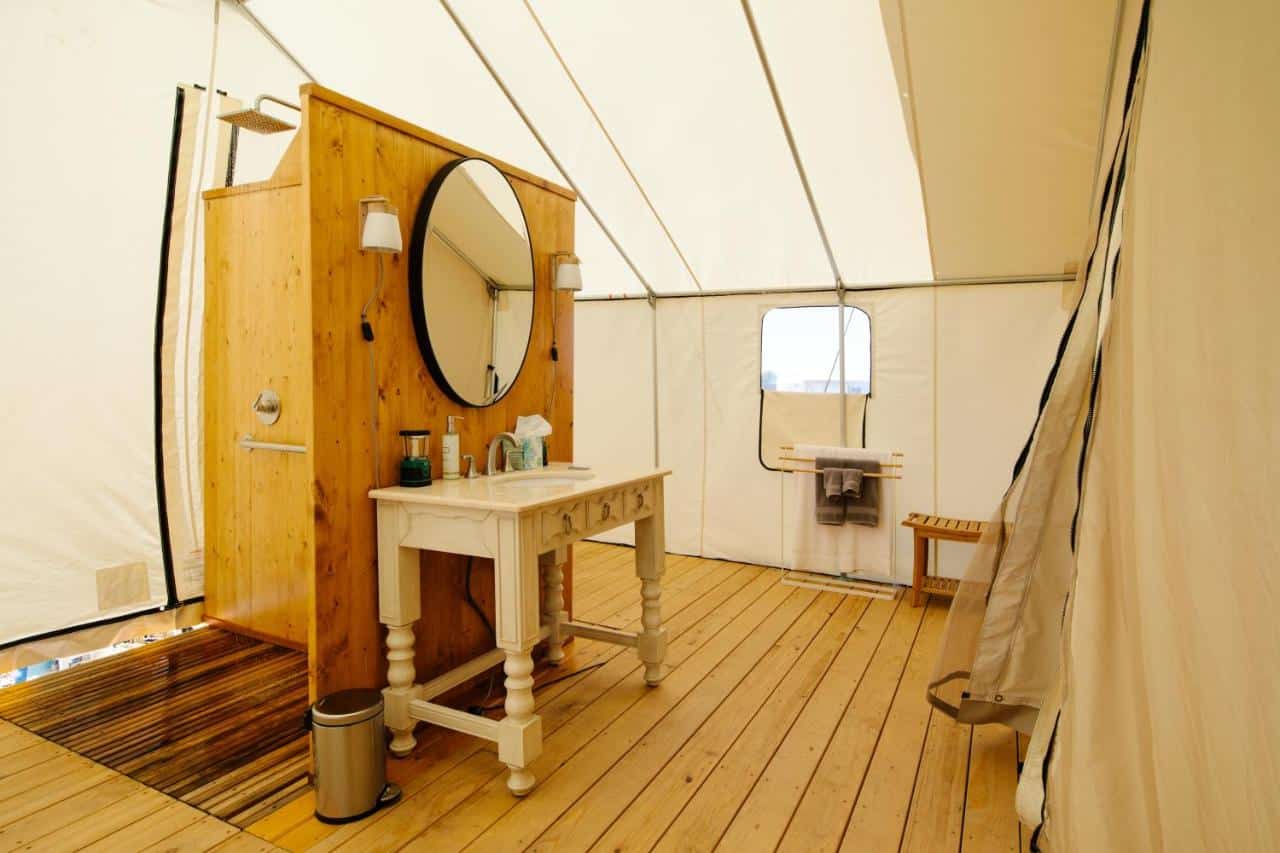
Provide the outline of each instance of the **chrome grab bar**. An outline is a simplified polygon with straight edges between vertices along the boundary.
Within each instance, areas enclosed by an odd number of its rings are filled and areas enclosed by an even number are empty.
[[[297,445],[258,441],[254,439],[251,434],[246,434],[239,440],[239,446],[248,450],[265,450],[290,453],[306,453],[307,449],[305,445]]]

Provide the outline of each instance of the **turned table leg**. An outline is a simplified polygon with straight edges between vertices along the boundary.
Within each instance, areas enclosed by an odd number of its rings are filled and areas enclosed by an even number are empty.
[[[498,745],[499,759],[510,769],[507,785],[513,795],[522,796],[530,792],[535,784],[535,777],[527,767],[541,751],[541,718],[533,714],[535,706],[532,674],[534,666],[530,651],[518,652],[507,651],[504,667],[506,696],[504,706],[506,716],[501,722]]]
[[[412,625],[388,626],[387,644],[388,674],[388,686],[384,691],[385,721],[393,736],[390,745],[391,752],[397,757],[405,757],[411,752],[416,742],[413,733],[415,722],[408,714],[408,704],[411,699],[415,675],[414,656],[414,638]]]
[[[416,549],[400,547],[398,535],[398,507],[394,504],[378,503],[378,575],[379,621],[387,627],[388,686],[383,690],[385,724],[393,735],[390,750],[397,757],[407,756],[415,744],[413,730],[416,723],[409,715],[409,702],[414,698],[415,658],[413,626],[420,616],[420,553]]]
[[[567,614],[564,609],[563,585],[564,577],[564,566],[567,561],[567,547],[561,546],[549,555],[545,578],[544,616],[549,629],[547,662],[552,665],[559,665],[565,657],[563,649],[562,625],[567,619]]]
[[[501,520],[499,528],[498,551],[495,561],[495,609],[498,647],[505,652],[505,717],[498,724],[498,759],[509,768],[508,787],[513,795],[522,796],[530,792],[535,785],[535,776],[528,768],[542,750],[542,720],[535,712],[532,650],[539,640],[539,618],[542,607],[539,598],[539,564],[533,516]]]
[[[636,573],[641,582],[642,611],[641,616],[642,630],[637,639],[637,652],[645,668],[645,682],[651,686],[659,683],[664,675],[664,664],[667,642],[667,632],[661,623],[661,580],[665,566],[664,508],[662,484],[659,480],[655,484],[653,513],[635,523],[636,549]]]

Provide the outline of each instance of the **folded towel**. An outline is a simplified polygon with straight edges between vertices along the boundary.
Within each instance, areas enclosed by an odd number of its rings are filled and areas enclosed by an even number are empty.
[[[877,528],[879,524],[880,490],[879,478],[862,476],[866,474],[881,472],[881,462],[869,460],[842,460],[840,464],[849,468],[854,468],[860,471],[859,478],[861,482],[860,494],[848,497],[845,502],[845,519],[853,524]]]
[[[834,500],[841,497],[844,492],[844,477],[845,469],[833,467],[819,469],[823,477],[823,486],[826,498],[834,502]]]
[[[815,459],[815,467],[821,473],[814,478],[816,488],[815,495],[816,521],[820,524],[839,526],[844,524],[846,519],[845,514],[846,499],[843,493],[843,476],[839,468],[843,464],[839,459]]]
[[[842,483],[841,490],[846,498],[860,498],[863,485],[863,470],[856,468],[844,468],[840,470]]]

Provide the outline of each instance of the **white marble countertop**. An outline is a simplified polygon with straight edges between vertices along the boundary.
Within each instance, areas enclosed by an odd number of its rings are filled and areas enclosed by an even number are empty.
[[[568,498],[605,492],[631,484],[669,475],[671,470],[641,465],[613,465],[587,468],[571,467],[569,463],[559,462],[536,470],[450,480],[435,479],[429,487],[387,487],[369,491],[368,496],[376,500],[492,510],[517,513],[560,502]]]

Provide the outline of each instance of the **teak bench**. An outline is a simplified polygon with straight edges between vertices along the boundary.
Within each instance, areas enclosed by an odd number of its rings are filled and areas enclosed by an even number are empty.
[[[912,593],[912,606],[921,606],[925,593],[954,597],[959,584],[958,580],[928,575],[928,539],[974,543],[978,541],[987,526],[985,522],[949,518],[918,513],[910,513],[902,523],[913,530],[914,550]]]

